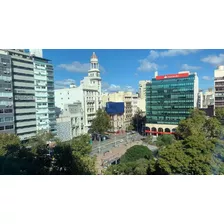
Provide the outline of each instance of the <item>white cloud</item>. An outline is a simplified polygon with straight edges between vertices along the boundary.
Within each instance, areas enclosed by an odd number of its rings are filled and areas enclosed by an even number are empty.
[[[151,62],[147,59],[142,59],[144,60],[139,60],[140,64],[140,65],[137,69],[139,70],[137,71],[146,72],[154,71],[158,70],[159,67],[158,64],[157,64],[153,62]]]
[[[168,66],[164,65],[159,65],[154,61],[160,57],[172,57],[180,55],[187,55],[189,54],[198,52],[200,50],[194,49],[172,49],[170,50],[160,51],[160,52],[155,50],[151,50],[149,54],[145,59],[139,60],[140,65],[137,69],[138,71],[145,72],[155,71],[159,69],[162,69]]]
[[[214,55],[210,55],[200,60],[203,62],[208,63],[214,66],[216,66],[223,65],[224,63],[224,54],[219,54],[218,56]]]
[[[201,50],[195,49],[171,49],[169,50],[168,50],[160,52],[160,56],[163,57],[171,57],[181,55],[188,55],[192,53],[196,53]]]
[[[132,92],[135,93],[136,91],[134,87],[130,86],[129,87],[128,85],[124,87],[123,90],[124,91]]]
[[[213,79],[209,76],[203,76],[202,79],[205,80],[209,81]]]
[[[73,79],[65,79],[63,80],[59,80],[55,81],[55,89],[65,88],[72,84],[75,84],[77,82]]]
[[[78,73],[87,73],[90,68],[90,63],[83,63],[83,64],[77,61],[75,61],[70,64],[62,64],[58,65],[58,67],[64,69],[69,72]],[[105,73],[105,69],[101,66],[100,67],[100,71],[103,73]]]
[[[198,66],[192,66],[187,64],[183,64],[181,67],[181,69],[186,70],[190,70],[190,71],[194,70],[198,70],[202,68]]]
[[[103,82],[102,85],[102,92],[106,93],[104,92],[113,93],[111,92],[125,91],[136,92],[135,88],[132,88],[134,87],[128,85],[124,86],[117,85],[113,84],[109,84],[105,82]]]
[[[153,60],[157,59],[160,55],[159,52],[155,51],[156,50],[151,50],[149,56],[148,54],[148,59],[152,59]]]

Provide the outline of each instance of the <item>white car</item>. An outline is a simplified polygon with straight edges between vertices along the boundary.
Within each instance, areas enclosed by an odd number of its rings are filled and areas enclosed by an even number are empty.
[[[122,139],[120,140],[121,144],[124,140]]]

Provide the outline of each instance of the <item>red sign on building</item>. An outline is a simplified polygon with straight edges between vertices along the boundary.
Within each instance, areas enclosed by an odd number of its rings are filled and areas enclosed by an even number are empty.
[[[160,76],[156,76],[156,80],[161,80],[175,78],[184,78],[189,77],[189,73],[182,73],[178,74],[171,74]]]

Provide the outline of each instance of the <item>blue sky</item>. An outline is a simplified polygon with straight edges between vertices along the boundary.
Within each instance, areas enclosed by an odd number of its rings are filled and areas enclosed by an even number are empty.
[[[68,85],[70,82],[75,82],[77,86],[87,73],[89,67],[89,63],[93,50],[98,57],[101,68],[101,75],[103,84],[102,88],[108,91],[125,90],[129,90],[138,91],[138,84],[139,80],[150,80],[154,75],[154,71],[158,70],[159,75],[168,74],[174,74],[184,70],[189,70],[193,72],[197,72],[199,77],[199,87],[202,89],[206,89],[213,86],[213,78],[214,70],[217,65],[224,64],[224,50],[189,50],[185,49],[181,50],[118,50],[111,49],[107,50],[99,50],[95,49],[87,50],[72,50],[53,49],[49,50],[43,50],[44,57],[51,60],[55,69],[55,82],[56,88],[61,88]]]

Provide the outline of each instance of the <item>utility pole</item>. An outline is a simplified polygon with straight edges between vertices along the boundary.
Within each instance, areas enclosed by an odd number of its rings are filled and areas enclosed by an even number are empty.
[[[116,131],[115,133],[115,148],[116,146]]]
[[[101,151],[101,135],[99,133],[98,137],[99,135],[99,154]]]

